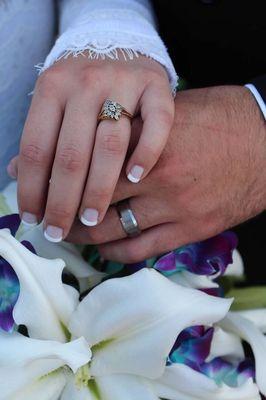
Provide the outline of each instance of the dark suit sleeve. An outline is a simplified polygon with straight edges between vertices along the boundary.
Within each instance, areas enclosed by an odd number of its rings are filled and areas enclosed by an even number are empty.
[[[266,103],[266,74],[255,78],[250,81],[250,83],[254,85],[264,101],[265,105]]]

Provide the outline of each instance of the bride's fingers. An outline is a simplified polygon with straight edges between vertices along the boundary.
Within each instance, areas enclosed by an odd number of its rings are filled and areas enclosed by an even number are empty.
[[[63,122],[61,128],[52,170],[44,219],[45,236],[48,240],[56,242],[61,240],[67,235],[70,228],[77,213],[84,188],[89,167],[94,141],[97,122],[97,115],[100,107],[101,99],[95,95],[86,93],[77,95],[72,97],[67,104]]]
[[[141,235],[135,238],[128,238],[105,244],[99,245],[99,251],[102,257],[108,260],[124,263],[137,263],[155,256],[158,256],[171,250],[187,243],[188,239],[183,232],[182,227],[175,223],[165,223],[167,224],[158,225],[147,230],[141,233]]]
[[[46,202],[47,190],[53,162],[56,145],[64,110],[64,104],[59,103],[58,98],[55,94],[55,89],[51,85],[46,87],[44,77],[37,84],[30,109],[25,125],[20,147],[18,167],[18,201],[20,214],[24,223],[29,225],[33,225],[42,220]]]
[[[97,226],[88,228],[80,224],[79,221],[75,221],[67,238],[68,241],[83,244],[98,244],[111,242],[128,237],[123,229],[115,206],[111,206],[108,210],[103,222]],[[130,207],[138,223],[141,230],[144,230],[151,227],[165,222],[169,220],[167,214],[161,210],[158,203],[149,198],[136,197],[129,200]]]
[[[157,83],[153,81],[146,88],[140,101],[140,105],[143,122],[143,127],[139,141],[139,142],[128,163],[127,168],[127,177],[131,182],[136,183],[145,178],[157,162],[166,144],[174,119],[174,100],[169,86],[161,83]]]
[[[79,212],[79,216],[82,223],[87,226],[94,226],[98,224],[102,221],[111,202],[116,185],[120,175],[127,152],[129,144],[131,132],[131,120],[125,116],[122,115],[118,121],[114,120],[105,120],[100,122],[96,132],[95,143],[88,178]],[[134,114],[138,99],[137,94],[133,91],[124,89],[124,93],[108,96],[121,104],[131,113]],[[126,94],[130,92],[130,97]]]

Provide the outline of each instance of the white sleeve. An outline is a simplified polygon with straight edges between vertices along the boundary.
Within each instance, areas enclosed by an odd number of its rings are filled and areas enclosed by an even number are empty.
[[[60,21],[59,36],[55,44],[50,53],[47,57],[41,71],[45,70],[58,60],[69,55],[77,56],[85,51],[89,58],[103,58],[108,57],[112,59],[117,59],[122,55],[126,60],[130,60],[139,53],[155,60],[163,65],[166,69],[168,73],[171,86],[174,92],[177,85],[178,79],[175,69],[164,44],[156,30],[156,23],[154,14],[149,0],[59,0],[59,11]]]

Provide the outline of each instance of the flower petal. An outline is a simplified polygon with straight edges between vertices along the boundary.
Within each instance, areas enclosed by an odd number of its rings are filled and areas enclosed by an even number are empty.
[[[61,360],[62,366],[67,365],[75,372],[82,366],[90,361],[91,357],[91,352],[87,343],[83,337],[68,343],[62,343],[54,341],[44,340],[39,340],[26,337],[19,333],[15,332],[12,335],[0,330],[0,369],[13,366],[22,368],[28,364],[36,360],[47,359],[57,359]]]
[[[146,379],[131,375],[112,375],[99,378],[96,381],[102,400],[154,400],[159,400],[158,396],[155,393],[152,386]]]
[[[246,310],[242,311],[232,312],[232,314],[239,315],[249,320],[256,325],[257,329],[258,327],[260,331],[265,334],[266,332],[266,308],[262,308],[260,309]]]
[[[5,400],[16,393],[21,390],[31,390],[30,388],[35,385],[36,381],[66,365],[75,372],[82,366],[89,362],[91,358],[91,353],[86,341],[82,338],[66,344],[52,341],[31,339],[24,336],[18,333],[11,334],[0,332],[0,400]]]
[[[191,369],[185,365],[179,364],[175,364],[166,368],[165,373],[162,378],[154,382],[154,387],[159,397],[171,400],[249,400],[260,400],[260,395],[257,386],[253,383],[252,379],[250,379],[240,387],[236,388],[232,388],[226,385],[217,386],[215,382],[204,375]]]
[[[21,240],[26,240],[31,243],[40,257],[44,257],[50,259],[61,258],[65,263],[68,270],[76,277],[79,282],[81,292],[98,284],[106,274],[100,272],[95,269],[87,262],[83,258],[80,252],[75,245],[66,242],[62,242],[55,244],[48,241],[44,238],[42,226],[37,226],[32,229],[25,231],[21,237]]]
[[[45,377],[38,380],[31,385],[16,393],[10,397],[4,399],[6,400],[37,400],[35,399],[42,400],[57,400],[59,399],[63,389],[66,384],[66,378],[65,374],[61,372],[55,372]]]
[[[62,395],[61,400],[138,400],[159,400],[158,396],[153,391],[152,385],[145,379],[129,375],[112,375],[99,378],[95,380],[90,380],[86,386],[79,387],[73,378],[69,382],[65,388]]]
[[[244,274],[244,265],[243,260],[238,250],[234,250],[233,253],[232,257],[233,259],[233,263],[228,265],[224,275],[227,276],[242,277]]]
[[[266,366],[265,362],[266,358],[266,338],[255,325],[250,321],[246,319],[241,316],[234,313],[229,313],[223,321],[221,321],[220,326],[224,329],[234,333],[250,344],[251,347],[254,354],[256,367],[256,381],[259,388],[262,394],[266,396]]]
[[[188,271],[180,271],[168,277],[171,281],[176,283],[182,286],[187,287],[198,289],[202,289],[217,288],[220,286],[210,278],[210,277],[202,275],[197,275]]]
[[[7,215],[0,217],[0,229],[8,228],[11,232],[11,233],[14,237],[19,228],[21,220],[20,222],[20,219],[19,214],[9,214],[11,215]]]
[[[201,242],[199,242],[181,247],[162,257],[157,262],[153,267],[165,275],[168,276],[183,270],[187,270],[193,273],[201,275],[214,275],[218,276],[224,274],[225,271],[228,265],[232,263],[232,253],[237,245],[237,237],[233,232],[227,231]]]
[[[31,252],[15,239],[11,235],[7,230],[0,230],[0,253],[10,264],[15,271],[19,279],[20,285],[20,295],[13,312],[15,323],[27,326],[30,336],[39,339],[51,339],[65,342],[66,338],[62,324],[67,326],[70,316],[78,304],[78,293],[74,289],[69,287],[67,290],[61,279],[62,271],[64,267],[64,263],[61,259],[53,260],[48,260],[37,256]]]
[[[168,355],[177,337],[182,330],[190,326],[202,324],[209,325],[221,319],[227,312],[232,301],[209,296],[199,291],[182,287],[171,282],[153,269],[144,269],[130,276],[106,281],[95,288],[84,298],[72,316],[69,328],[72,333],[78,337],[83,335],[93,349],[93,360],[91,364],[91,374],[96,377],[114,373],[126,373],[156,378],[163,373]]]
[[[17,277],[14,271],[10,265],[7,261],[0,257],[0,328],[6,331],[12,332],[14,326],[13,309],[17,301],[19,294],[19,282]]]
[[[206,361],[207,362],[211,361],[217,357],[226,357],[227,360],[241,360],[245,358],[245,355],[241,339],[237,335],[225,331],[219,327],[215,327],[215,328],[212,340],[210,352],[209,356]]]

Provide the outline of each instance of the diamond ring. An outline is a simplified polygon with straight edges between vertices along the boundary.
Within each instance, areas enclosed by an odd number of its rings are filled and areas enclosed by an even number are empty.
[[[122,115],[126,116],[131,120],[134,116],[130,113],[120,104],[116,102],[109,99],[106,99],[102,107],[101,111],[98,116],[98,121],[105,120],[109,120],[107,119],[119,121]]]

